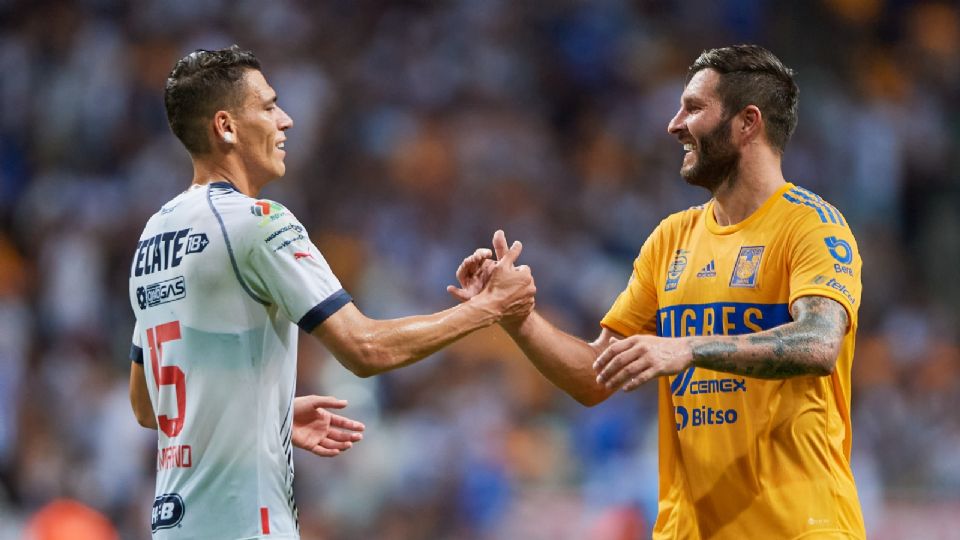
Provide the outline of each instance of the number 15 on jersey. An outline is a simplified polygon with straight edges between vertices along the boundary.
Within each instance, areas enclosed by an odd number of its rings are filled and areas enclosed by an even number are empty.
[[[153,375],[157,385],[158,392],[162,386],[170,385],[174,386],[177,410],[177,416],[173,418],[166,415],[158,415],[157,419],[159,429],[169,437],[176,437],[183,428],[185,416],[186,400],[185,373],[176,365],[162,366],[163,347],[164,343],[181,339],[180,321],[173,321],[147,329],[147,338]]]

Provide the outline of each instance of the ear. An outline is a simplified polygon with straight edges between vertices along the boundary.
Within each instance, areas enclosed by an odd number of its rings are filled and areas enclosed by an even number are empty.
[[[755,140],[763,130],[764,123],[761,111],[756,105],[747,105],[737,116],[737,120],[735,127],[736,132],[735,135],[742,141],[746,143]]]
[[[221,110],[214,114],[214,133],[219,142],[223,142],[228,144],[232,144],[236,142],[235,124],[233,119],[229,112]]]

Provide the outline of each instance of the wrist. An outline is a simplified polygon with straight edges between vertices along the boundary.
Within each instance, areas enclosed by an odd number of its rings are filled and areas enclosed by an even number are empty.
[[[481,293],[466,301],[462,306],[464,306],[471,311],[475,320],[479,322],[482,327],[486,327],[499,322],[504,318],[502,312],[487,294]]]
[[[688,367],[706,368],[711,369],[710,363],[714,356],[719,352],[728,352],[726,347],[721,344],[717,344],[715,339],[711,340],[710,337],[701,336],[691,337],[681,338],[684,348],[684,354],[686,355]]]
[[[527,326],[533,315],[534,311],[520,316],[504,317],[499,320],[499,325],[512,337],[517,337],[523,334],[525,326]]]

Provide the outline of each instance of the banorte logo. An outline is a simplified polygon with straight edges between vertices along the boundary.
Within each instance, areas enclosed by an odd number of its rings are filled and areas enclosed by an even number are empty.
[[[251,206],[250,210],[253,215],[259,217],[269,216],[275,213],[284,211],[285,207],[275,202],[264,200],[258,200]]]
[[[271,208],[271,204],[267,201],[256,201],[251,207],[251,213],[255,216],[261,217],[270,214]]]
[[[280,204],[275,202],[264,200],[258,200],[250,206],[250,211],[253,216],[263,218],[259,221],[258,226],[262,227],[277,220],[284,218],[287,214],[286,208]]]

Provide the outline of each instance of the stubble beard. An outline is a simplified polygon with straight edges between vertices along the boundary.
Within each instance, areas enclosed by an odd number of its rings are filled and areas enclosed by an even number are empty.
[[[730,140],[730,128],[732,121],[732,117],[723,121],[715,128],[701,138],[697,147],[696,163],[688,169],[681,169],[681,175],[688,184],[702,187],[707,189],[714,195],[724,182],[733,181],[740,161],[740,154]]]

